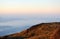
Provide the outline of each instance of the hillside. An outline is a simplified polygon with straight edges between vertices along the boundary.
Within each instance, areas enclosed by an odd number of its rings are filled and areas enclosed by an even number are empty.
[[[33,26],[28,29],[21,32],[9,35],[1,37],[0,38],[1,39],[60,39],[60,22],[55,22],[51,23],[44,23],[38,24]]]

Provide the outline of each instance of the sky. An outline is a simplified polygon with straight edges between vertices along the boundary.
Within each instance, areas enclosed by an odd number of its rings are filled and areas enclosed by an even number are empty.
[[[41,21],[42,22],[55,21],[60,21],[60,0],[0,0],[0,22],[1,24],[0,25],[14,25],[15,24],[19,25],[19,23],[23,24],[20,26],[25,25],[27,25],[30,21],[30,24],[33,23],[31,24],[35,23],[39,23]],[[17,21],[16,22],[16,20],[17,20]],[[25,24],[25,22],[26,22],[26,23]]]
[[[36,13],[40,14],[44,13],[43,14],[45,13],[46,14],[51,12],[54,13],[52,12],[56,13],[60,12],[60,0],[0,0],[0,14],[32,14]]]

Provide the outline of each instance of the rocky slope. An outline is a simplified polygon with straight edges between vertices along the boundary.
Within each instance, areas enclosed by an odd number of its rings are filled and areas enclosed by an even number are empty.
[[[22,32],[9,35],[1,37],[0,38],[1,39],[60,39],[60,22],[55,22],[51,23],[43,23],[35,25],[26,30],[22,31]]]

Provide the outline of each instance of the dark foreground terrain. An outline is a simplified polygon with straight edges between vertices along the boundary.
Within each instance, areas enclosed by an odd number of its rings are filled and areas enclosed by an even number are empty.
[[[22,32],[9,35],[1,37],[0,38],[1,39],[60,39],[60,22],[55,22],[51,23],[43,23],[35,25],[26,30],[22,31]]]

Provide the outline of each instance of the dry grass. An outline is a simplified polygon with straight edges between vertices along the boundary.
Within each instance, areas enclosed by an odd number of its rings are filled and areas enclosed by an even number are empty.
[[[17,36],[17,39],[19,38],[24,39],[60,39],[60,23],[59,22],[55,22],[53,23],[44,23],[35,25],[30,28],[19,33],[14,34],[10,35],[7,36],[9,37],[16,38]],[[3,38],[4,38],[4,37],[3,36]]]

